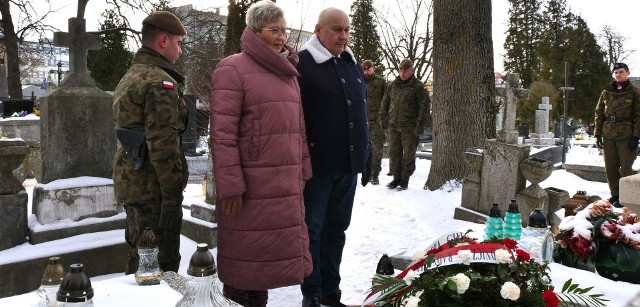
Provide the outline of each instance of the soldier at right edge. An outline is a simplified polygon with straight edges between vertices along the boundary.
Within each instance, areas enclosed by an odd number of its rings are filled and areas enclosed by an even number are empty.
[[[613,67],[613,75],[616,80],[608,84],[602,92],[595,109],[595,127],[594,134],[597,140],[595,145],[603,151],[606,175],[611,194],[609,202],[618,207],[623,207],[619,202],[619,179],[632,174],[632,166],[637,156],[638,145],[640,138],[640,90],[632,85],[629,80],[630,71],[626,63],[615,63]]]

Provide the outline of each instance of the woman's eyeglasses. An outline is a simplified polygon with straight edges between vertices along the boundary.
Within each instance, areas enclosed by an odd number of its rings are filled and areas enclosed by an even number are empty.
[[[273,36],[277,38],[283,36],[281,37],[287,38],[289,30],[285,28],[284,29],[276,28],[262,28],[262,30],[266,30],[272,33]]]

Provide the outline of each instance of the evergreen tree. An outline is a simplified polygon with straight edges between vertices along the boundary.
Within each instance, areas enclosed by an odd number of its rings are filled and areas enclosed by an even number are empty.
[[[241,52],[241,43],[240,38],[246,26],[246,13],[250,5],[258,1],[259,0],[229,0],[226,32],[225,36],[224,53],[225,56]]]
[[[382,75],[384,68],[381,63],[380,38],[375,21],[375,12],[373,6],[373,0],[355,0],[351,6],[351,20],[350,47],[360,62],[369,59],[375,64],[376,74]]]
[[[585,21],[580,16],[572,16],[569,26],[567,28],[567,43],[565,51],[566,59],[569,65],[569,78],[570,86],[576,88],[569,95],[568,113],[569,117],[587,123],[593,122],[594,118],[594,108],[600,94],[606,83],[612,81],[611,72],[606,61],[606,54],[598,44],[595,34],[590,31]]]
[[[537,51],[540,62],[537,81],[548,81],[557,86],[562,86],[564,83],[564,71],[565,51],[567,42],[566,31],[568,20],[572,14],[566,12],[566,4],[565,0],[549,0],[542,15],[543,15],[541,31],[541,38],[540,42],[537,46]]]
[[[504,69],[510,72],[519,73],[523,87],[528,88],[533,81],[535,80],[538,68],[538,58],[536,52],[536,48],[540,38],[540,31],[541,19],[540,10],[541,4],[540,0],[509,0],[510,5],[509,14],[509,26],[504,45],[506,52],[504,60]]]
[[[100,25],[101,30],[105,31],[102,40],[102,47],[97,50],[89,50],[87,58],[87,65],[90,75],[100,89],[107,91],[113,91],[122,77],[127,71],[131,63],[133,55],[126,47],[127,35],[122,31],[108,31],[108,30],[126,27],[123,21],[113,9],[109,9],[102,13],[104,20]]]

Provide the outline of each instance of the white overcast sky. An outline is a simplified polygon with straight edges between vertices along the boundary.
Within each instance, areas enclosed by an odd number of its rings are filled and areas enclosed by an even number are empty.
[[[640,76],[640,33],[637,19],[640,15],[640,0],[621,0],[609,2],[598,0],[567,0],[567,7],[575,14],[582,16],[593,33],[599,34],[604,25],[608,25],[627,38],[627,50],[637,50],[626,61],[630,67],[632,76]],[[278,5],[284,8],[289,26],[299,27],[303,20],[303,29],[312,30],[319,12],[324,8],[333,6],[349,12],[352,1],[348,0],[277,0]],[[495,63],[495,71],[502,71],[502,58],[508,12],[508,0],[493,0],[493,32]],[[77,9],[77,0],[52,0],[54,9],[59,9],[59,12],[52,15],[48,22],[66,31],[68,18],[75,17]],[[89,0],[85,15],[88,31],[97,30],[99,26],[100,13],[106,9],[106,3],[102,0]],[[193,4],[195,8],[202,9],[217,7],[226,8],[229,0],[172,0],[174,5]],[[131,19],[134,27],[139,24],[144,16],[136,16]],[[376,6],[382,4],[389,5],[390,0],[374,0]],[[43,0],[34,0],[35,5]]]

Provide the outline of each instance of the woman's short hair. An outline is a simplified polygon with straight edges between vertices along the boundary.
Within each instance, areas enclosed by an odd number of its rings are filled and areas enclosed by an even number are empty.
[[[247,11],[246,16],[246,25],[255,31],[261,30],[268,22],[277,20],[284,17],[284,11],[273,2],[269,0],[261,0],[251,5]]]

